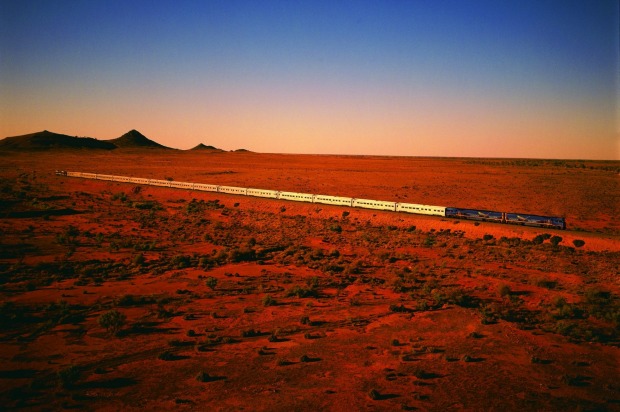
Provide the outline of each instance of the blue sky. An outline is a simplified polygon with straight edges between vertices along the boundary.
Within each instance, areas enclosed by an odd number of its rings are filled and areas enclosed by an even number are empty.
[[[185,149],[202,142],[227,149],[245,148],[265,152],[366,154],[425,156],[530,157],[620,159],[618,132],[619,65],[618,60],[618,1],[536,1],[357,1],[353,2],[289,1],[198,1],[194,2],[134,1],[2,1],[0,7],[0,136],[18,135],[45,129],[63,133],[109,139],[135,128],[164,145]]]

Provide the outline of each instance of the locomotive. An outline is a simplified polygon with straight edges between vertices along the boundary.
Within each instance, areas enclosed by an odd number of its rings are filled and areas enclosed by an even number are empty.
[[[57,170],[56,175],[63,176],[112,181],[202,191],[277,199],[302,202],[315,203],[408,213],[440,216],[450,218],[540,227],[560,229],[566,229],[565,219],[561,217],[532,215],[532,214],[471,209],[386,201],[335,196],[251,188],[247,188],[198,183],[151,179],[78,172],[61,171]]]
[[[491,211],[471,209],[466,209],[451,207],[446,207],[445,217],[456,218],[461,218],[470,220],[485,221],[530,226],[555,228],[564,230],[566,228],[565,223],[565,219],[561,217],[542,216],[522,213],[514,213]]]

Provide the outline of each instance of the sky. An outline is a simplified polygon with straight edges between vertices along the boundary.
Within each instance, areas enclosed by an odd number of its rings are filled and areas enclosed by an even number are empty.
[[[510,157],[620,160],[620,114],[619,1],[532,0],[288,1],[27,0],[0,0],[0,138],[46,130],[72,135],[111,139],[133,129],[166,146],[187,149],[202,143],[230,150],[242,148],[260,152],[287,153],[479,157]]]

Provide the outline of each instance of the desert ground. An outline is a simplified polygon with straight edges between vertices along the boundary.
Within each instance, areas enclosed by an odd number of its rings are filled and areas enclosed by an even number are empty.
[[[327,156],[119,149],[111,151],[81,150],[0,153],[0,408],[11,410],[220,410],[224,411],[357,410],[620,410],[620,210],[620,162],[589,161]],[[544,229],[136,185],[54,176],[56,169],[439,205],[565,216],[568,230]]]

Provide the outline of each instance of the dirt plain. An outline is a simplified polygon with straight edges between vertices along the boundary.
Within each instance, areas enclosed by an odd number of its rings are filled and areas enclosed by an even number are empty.
[[[620,268],[620,162],[322,156],[119,149],[114,151],[0,152],[0,319],[0,406],[6,410],[284,410],[619,410]],[[543,229],[144,186],[54,176],[57,169],[419,203],[566,216],[568,231]]]

